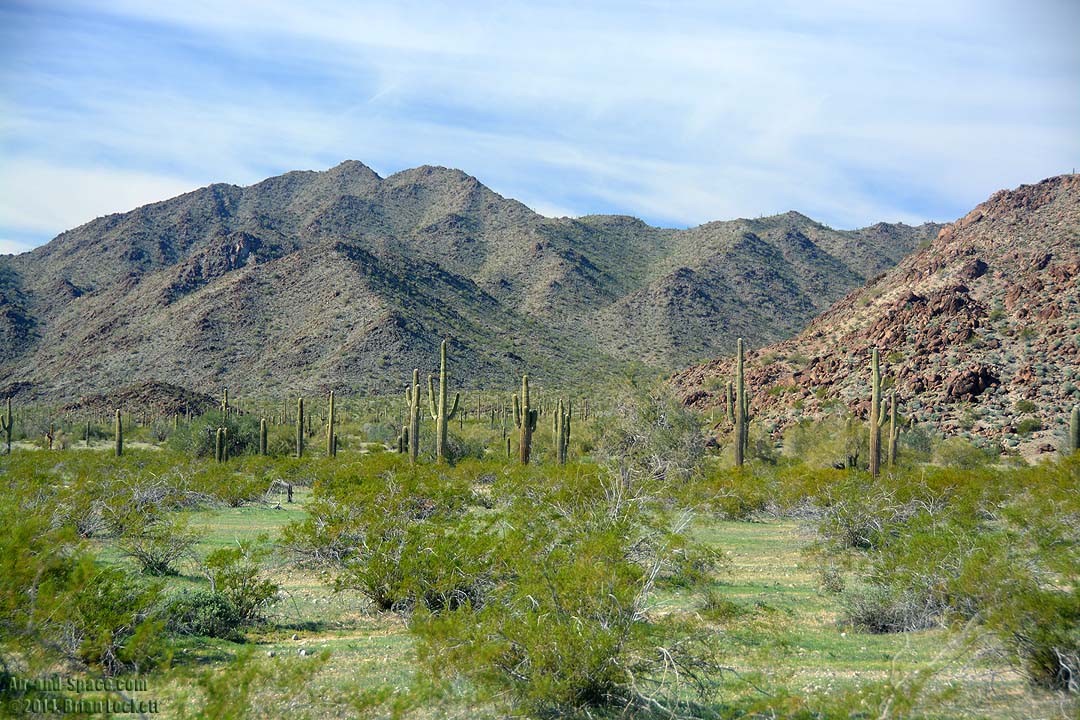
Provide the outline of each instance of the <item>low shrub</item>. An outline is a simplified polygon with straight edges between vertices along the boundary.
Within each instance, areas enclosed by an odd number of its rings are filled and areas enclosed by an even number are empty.
[[[133,519],[125,523],[124,530],[117,540],[118,546],[124,554],[139,563],[144,573],[159,576],[177,574],[176,564],[179,560],[190,555],[191,549],[200,540],[200,534],[191,531],[185,517],[175,515],[168,517],[154,514]]]
[[[243,623],[250,624],[261,620],[263,612],[277,600],[278,586],[266,578],[259,562],[266,554],[266,549],[252,542],[238,542],[236,547],[222,548],[212,551],[204,560],[203,571],[210,583],[211,592],[220,595],[230,603]]]
[[[170,600],[166,605],[167,629],[177,634],[236,640],[240,639],[240,630],[246,623],[242,613],[226,594],[202,589],[181,592]]]
[[[467,600],[479,602],[486,575],[482,548],[495,543],[481,521],[464,517],[464,512],[474,497],[468,480],[444,466],[410,466],[403,457],[387,453],[365,458],[345,474],[324,479],[316,484],[306,519],[289,525],[283,532],[283,542],[300,560],[322,566],[335,574],[335,587],[357,589],[382,610],[410,611],[418,599],[435,607]]]

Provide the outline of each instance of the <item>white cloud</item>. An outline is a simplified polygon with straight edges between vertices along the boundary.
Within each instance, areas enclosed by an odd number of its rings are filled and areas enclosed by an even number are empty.
[[[64,3],[62,14],[23,17],[22,40],[0,67],[0,152],[14,148],[0,168],[0,190],[14,187],[14,197],[0,198],[0,226],[61,230],[76,222],[214,181],[245,184],[288,169],[326,167],[350,156],[387,173],[422,163],[458,166],[508,196],[557,216],[619,210],[678,225],[797,209],[840,228],[887,220],[952,219],[997,189],[1066,171],[1080,160],[1080,50],[1070,37],[1080,13],[1068,3],[863,3],[852,0],[743,6],[708,2],[482,3],[417,2],[377,3],[194,0],[183,4],[104,0]],[[12,181],[17,164],[38,168]]]
[[[0,255],[9,254],[19,254],[31,250],[35,245],[32,243],[0,238]]]
[[[34,160],[17,159],[0,165],[0,216],[5,227],[33,233],[49,232],[75,227],[102,215],[130,210],[134,207],[163,199],[194,189],[194,185],[179,178],[105,168],[88,169],[59,166]],[[23,244],[7,241],[14,247]]]

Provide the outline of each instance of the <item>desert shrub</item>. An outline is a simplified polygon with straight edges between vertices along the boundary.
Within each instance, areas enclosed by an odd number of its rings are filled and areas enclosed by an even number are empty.
[[[1040,419],[1033,417],[1021,419],[1017,425],[1017,433],[1021,435],[1028,435],[1034,432],[1042,429],[1042,423]]]
[[[827,467],[842,468],[854,466],[857,458],[866,458],[868,451],[868,432],[865,425],[852,417],[833,414],[819,420],[804,419],[789,428],[784,435],[784,454],[790,457],[797,458],[810,467]]]
[[[211,552],[203,561],[203,571],[210,583],[211,592],[222,596],[233,606],[243,623],[250,624],[260,620],[265,609],[277,601],[278,586],[266,578],[260,562],[267,552],[261,545],[249,542],[238,542],[236,547],[221,548]]]
[[[1017,412],[1026,414],[1035,412],[1036,406],[1034,402],[1030,400],[1025,400],[1023,399],[1016,402],[1014,407]]]
[[[840,567],[833,563],[822,563],[818,569],[818,584],[822,592],[829,594],[837,595],[843,592],[846,587],[846,582],[842,571]]]
[[[223,415],[218,409],[194,418],[189,422],[182,424],[169,437],[168,444],[173,450],[192,456],[213,458],[215,453],[216,439],[216,429],[221,428],[227,429],[227,443],[228,455],[233,458],[246,454],[258,454],[259,445],[260,419],[250,415]]]
[[[855,488],[837,488],[847,506],[858,509],[851,517],[873,517],[869,532],[850,533],[846,525],[833,520],[832,535],[842,538],[872,536],[873,542],[858,544],[863,580],[842,594],[846,616],[856,627],[875,632],[903,631],[958,619],[982,622],[1000,638],[1013,660],[1034,685],[1076,692],[1080,653],[1080,592],[1074,582],[1080,574],[1080,458],[1066,458],[1056,462],[1011,469],[941,467],[883,477],[861,505],[853,504]]]
[[[821,501],[823,506],[818,528],[821,535],[841,547],[862,549],[866,550],[881,547],[890,536],[899,532],[904,523],[915,511],[915,507],[901,499],[892,491],[886,488],[868,489],[863,474],[850,474],[840,482],[825,489]]]
[[[522,496],[508,505],[500,536],[497,572],[482,606],[467,604],[438,613],[419,608],[410,627],[418,639],[418,656],[425,670],[438,680],[465,678],[486,697],[508,702],[533,716],[544,717],[572,713],[592,707],[665,706],[658,698],[668,689],[651,686],[667,663],[674,663],[684,682],[706,684],[709,669],[715,671],[707,635],[670,621],[650,621],[645,608],[652,589],[673,547],[666,534],[654,531],[662,524],[641,515],[642,504],[589,487],[589,472],[567,476],[569,488],[552,486],[539,491],[546,502],[537,503],[537,496]]]
[[[234,640],[240,639],[239,630],[246,622],[240,611],[225,593],[201,589],[180,592],[167,603],[168,629],[174,633]]]
[[[704,455],[704,438],[700,418],[681,404],[667,385],[651,380],[633,376],[625,382],[620,399],[601,427],[595,455],[603,463],[616,470],[624,484],[634,484],[685,480],[697,470]]]
[[[709,470],[700,480],[689,485],[680,495],[685,506],[702,508],[727,519],[738,520],[748,520],[765,511],[773,498],[774,493],[765,480],[745,466],[741,468],[735,467],[726,468],[716,467]]]
[[[460,434],[447,431],[447,443],[444,449],[447,461],[454,463],[464,460],[473,459],[483,459],[487,450],[486,444],[482,438],[466,434]]]
[[[160,650],[160,625],[153,617],[161,588],[132,579],[116,568],[101,567],[78,539],[71,527],[53,523],[50,505],[58,499],[37,484],[41,477],[29,477],[9,476],[6,491],[0,497],[0,516],[5,518],[5,533],[0,533],[0,652],[5,666],[35,664],[44,669],[58,661],[71,661],[107,674],[149,667]]]
[[[15,455],[0,465],[0,479],[6,490],[0,497],[0,515],[6,520],[0,542],[0,653],[20,666],[54,667],[60,661],[111,674],[150,667],[161,654],[161,624],[157,619],[161,586],[100,563],[89,551],[79,535],[118,533],[135,527],[136,518],[159,514],[162,508],[173,507],[183,500],[183,470],[172,468],[177,458],[167,453],[131,451],[121,458],[85,453]]]
[[[923,425],[915,425],[899,433],[898,438],[898,456],[908,462],[924,462],[929,460],[933,449],[933,437],[930,431]]]
[[[160,598],[160,585],[136,583],[118,568],[101,568],[86,556],[73,568],[67,578],[70,602],[60,637],[68,654],[90,667],[111,675],[121,672],[151,667],[160,656],[162,647],[161,631],[163,623],[155,618]]]
[[[473,497],[468,481],[444,472],[441,466],[412,466],[395,454],[370,456],[345,475],[325,478],[316,483],[306,518],[287,527],[281,538],[299,559],[326,567],[336,574],[336,588],[356,588],[381,609],[411,610],[417,599],[435,604],[479,598],[484,572],[479,560],[473,565],[470,559],[484,556],[479,548],[492,542],[482,527],[462,516]],[[462,563],[459,584],[453,584],[455,563]],[[477,550],[476,555],[465,555],[467,546]]]
[[[224,503],[231,507],[238,507],[243,504],[260,498],[266,493],[277,474],[274,460],[252,456],[240,458],[224,463],[204,463],[191,474],[188,485],[191,491],[207,499]]]
[[[979,468],[993,461],[997,455],[992,451],[981,447],[968,440],[958,437],[953,437],[942,440],[933,450],[933,461],[938,464],[953,467],[969,469]]]
[[[144,573],[152,575],[176,575],[176,562],[190,554],[192,547],[200,540],[200,534],[191,531],[187,520],[182,516],[165,516],[153,514],[141,516],[136,520],[125,523],[124,531],[117,540],[118,546],[124,554],[139,563]]]
[[[912,598],[878,585],[867,585],[845,590],[841,597],[845,618],[856,628],[863,631],[878,634],[908,631],[933,626],[933,619],[937,617],[937,608],[929,611]]]
[[[1008,599],[990,612],[990,627],[1002,637],[1014,660],[1032,684],[1052,689],[1080,694],[1080,591],[1075,588],[1070,592],[1028,586],[1021,589],[1012,591]]]

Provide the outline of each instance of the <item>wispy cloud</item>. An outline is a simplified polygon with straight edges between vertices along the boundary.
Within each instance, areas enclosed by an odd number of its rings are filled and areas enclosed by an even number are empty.
[[[124,0],[37,2],[0,7],[0,238],[57,232],[92,218],[214,181],[248,183],[289,169],[326,167],[351,156],[385,173],[424,163],[461,167],[502,193],[553,215],[625,211],[657,223],[682,225],[796,209],[841,228],[888,220],[953,219],[995,190],[1067,171],[1080,160],[1080,51],[1073,36],[1080,10],[1074,2],[865,3],[839,0],[824,3],[578,2],[314,2],[152,3]]]

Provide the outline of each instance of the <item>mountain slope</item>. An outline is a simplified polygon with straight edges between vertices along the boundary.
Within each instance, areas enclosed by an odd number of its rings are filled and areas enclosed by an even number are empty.
[[[794,212],[770,218],[711,223],[687,230],[657,229],[628,216],[546,219],[458,170],[423,166],[382,178],[359,162],[349,161],[324,172],[292,172],[246,187],[218,184],[82,225],[21,256],[0,256],[0,389],[17,382],[22,393],[68,398],[141,381],[164,379],[207,391],[223,384],[242,390],[276,389],[302,391],[337,387],[384,393],[398,386],[412,367],[430,368],[441,337],[450,336],[456,376],[467,385],[503,386],[526,369],[550,383],[578,380],[635,360],[668,370],[728,349],[737,333],[763,343],[789,336],[824,307],[934,234],[938,226],[881,225],[858,231],[836,232]]]
[[[849,409],[863,415],[867,408],[870,348],[879,347],[885,375],[895,387],[901,414],[950,432],[977,435],[1009,448],[1045,451],[1058,445],[1072,404],[1080,401],[1080,206],[1080,175],[1066,175],[996,194],[956,222],[942,229],[931,244],[835,304],[795,337],[749,353],[749,381],[755,393],[755,413],[783,424],[799,417],[817,417],[838,400]],[[732,359],[723,357],[677,374],[674,379],[688,403],[705,408],[721,403],[719,388],[732,374]],[[1027,433],[1036,424],[1043,429]]]

